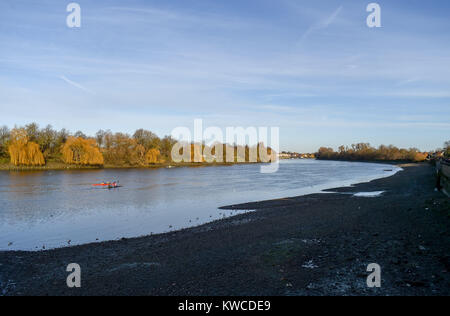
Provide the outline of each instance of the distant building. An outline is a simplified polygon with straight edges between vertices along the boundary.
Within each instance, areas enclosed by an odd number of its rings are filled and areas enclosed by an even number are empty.
[[[314,154],[304,153],[288,152],[282,151],[284,152],[279,153],[278,157],[280,158],[278,159],[315,159],[315,155]]]
[[[290,159],[291,157],[291,155],[285,152],[280,153],[278,155],[279,159]]]

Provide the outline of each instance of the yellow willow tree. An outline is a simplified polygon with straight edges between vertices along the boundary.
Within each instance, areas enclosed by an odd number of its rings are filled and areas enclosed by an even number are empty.
[[[27,133],[25,129],[13,129],[11,132],[11,142],[8,148],[11,160],[11,163],[17,166],[21,165],[30,166],[38,166],[45,165],[45,160],[43,155],[40,150],[39,145],[33,142],[30,142]]]
[[[105,138],[105,147],[103,151],[106,163],[117,166],[146,166],[146,148],[138,143],[135,139],[129,137],[129,135],[121,133],[112,134],[108,133]]]
[[[146,163],[149,164],[155,164],[159,162],[160,162],[161,153],[160,152],[158,149],[152,148],[147,152],[145,157],[146,159]]]
[[[146,155],[145,147],[136,143],[133,147],[132,152],[131,150],[129,160],[131,165],[145,166],[146,160],[147,160]]]
[[[195,143],[191,144],[191,163],[198,163],[205,162],[203,155],[203,145],[199,143]]]
[[[68,164],[85,165],[104,165],[104,160],[103,156],[98,147],[94,139],[86,139],[79,137],[69,137],[66,142],[62,147],[61,151],[64,162]]]

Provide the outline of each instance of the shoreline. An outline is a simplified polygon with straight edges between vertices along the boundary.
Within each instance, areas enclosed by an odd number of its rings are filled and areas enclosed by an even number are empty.
[[[48,165],[42,166],[35,166],[31,167],[27,166],[16,166],[9,164],[0,164],[0,171],[20,172],[25,171],[62,171],[69,170],[67,171],[88,170],[113,170],[140,169],[147,170],[167,168],[182,168],[189,167],[196,168],[218,166],[229,166],[245,164],[261,164],[259,163],[170,163],[158,164],[147,166],[116,166],[112,165],[98,166],[85,166],[69,165],[62,163],[49,163]]]
[[[180,168],[189,167],[196,168],[203,167],[226,166],[253,164],[264,164],[263,162],[251,163],[252,162],[236,163],[237,162],[231,163],[226,162],[218,163],[208,163],[204,162],[200,163],[164,163],[147,166],[117,166],[113,165],[95,166],[86,166],[70,165],[59,162],[50,162],[43,166],[15,166],[9,163],[0,163],[0,171],[20,172],[25,171],[62,171],[67,170],[71,171],[78,170],[99,170],[142,169]],[[311,159],[295,159],[298,160],[308,160],[327,161],[348,162],[371,163],[402,166],[400,165],[419,164],[418,162],[398,161],[390,161],[376,160],[372,161],[346,160]],[[279,162],[292,160],[290,159],[279,159]]]
[[[324,159],[316,158],[316,160],[321,161],[327,161],[344,162],[348,162],[369,163],[374,163],[391,165],[395,165],[399,166],[404,165],[414,165],[423,163],[427,163],[427,161],[418,162],[406,160],[360,160],[340,159]]]
[[[342,295],[369,295],[450,294],[449,272],[450,268],[448,224],[450,209],[447,198],[433,191],[433,171],[430,165],[418,164],[392,176],[353,186],[328,190],[338,193],[324,193],[267,201],[253,202],[220,209],[251,209],[256,211],[191,228],[159,235],[104,242],[38,252],[0,252],[0,284],[4,284],[6,279],[15,283],[14,289],[8,289],[5,295],[96,295]],[[362,264],[368,261],[380,263],[394,257],[395,263],[384,262],[384,266],[393,266],[398,270],[406,266],[415,271],[427,260],[426,266],[431,268],[422,272],[430,276],[427,284],[421,275],[419,283],[402,272],[398,283],[389,268],[385,282],[390,285],[381,289],[370,290],[362,286],[365,273]],[[62,264],[74,262],[87,267],[89,276],[82,289],[71,290],[64,287],[66,274]],[[386,191],[382,196],[375,198],[356,198],[344,192]],[[330,286],[334,282],[353,285],[344,289]],[[309,261],[318,268],[302,268]],[[366,248],[376,240],[373,253]],[[408,251],[400,248],[409,248],[412,242],[419,243]],[[424,202],[428,209],[434,208],[436,212],[425,212]],[[104,285],[117,281],[116,286],[108,287]],[[420,261],[416,268],[410,262]],[[140,277],[148,282],[144,286]]]

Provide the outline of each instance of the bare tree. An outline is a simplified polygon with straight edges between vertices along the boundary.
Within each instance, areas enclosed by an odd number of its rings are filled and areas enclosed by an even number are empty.
[[[102,147],[105,141],[105,137],[107,133],[107,132],[101,129],[96,134],[95,138],[97,143],[100,148]]]
[[[152,132],[143,129],[139,129],[134,133],[133,137],[137,142],[139,144],[143,146],[147,150],[154,148],[158,149],[161,145],[161,141],[157,135]]]

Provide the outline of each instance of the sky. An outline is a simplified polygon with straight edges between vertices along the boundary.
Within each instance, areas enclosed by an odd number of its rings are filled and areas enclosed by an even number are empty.
[[[322,146],[335,147],[366,141],[375,146],[386,144],[430,150],[441,147],[450,137],[450,2],[446,0],[379,0],[382,28],[370,28],[366,25],[368,0],[309,0],[130,0],[78,0],[81,10],[81,28],[68,28],[66,6],[72,1],[54,0],[27,1],[17,0],[1,0],[0,5],[0,124],[12,127],[33,122],[93,135],[99,128],[130,133],[139,128],[146,128],[163,137],[180,125],[193,129],[194,119],[202,119],[205,127],[280,127],[281,150],[313,152]]]

